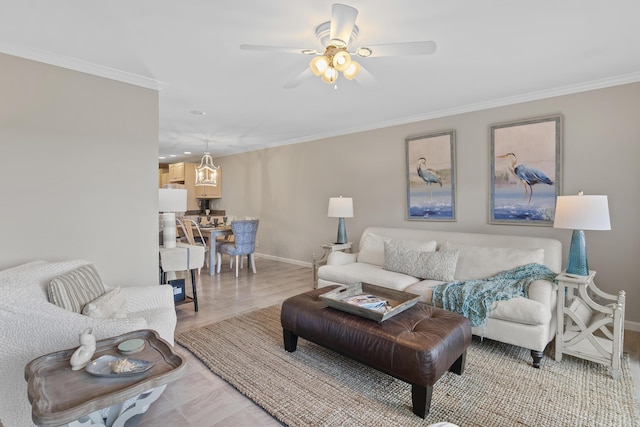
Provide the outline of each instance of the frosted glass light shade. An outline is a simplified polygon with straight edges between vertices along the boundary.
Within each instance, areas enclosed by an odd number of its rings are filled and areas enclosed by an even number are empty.
[[[350,64],[343,72],[344,77],[352,81],[361,70],[361,68],[360,64],[352,60]]]
[[[338,72],[335,68],[331,67],[328,67],[324,72],[321,77],[322,81],[326,83],[332,83],[336,81],[338,77]]]
[[[344,51],[340,51],[336,53],[333,58],[332,64],[335,69],[339,71],[344,71],[350,66],[351,62],[351,57],[348,52]]]
[[[329,62],[325,56],[316,56],[310,61],[309,66],[312,72],[317,76],[321,76],[329,66]]]

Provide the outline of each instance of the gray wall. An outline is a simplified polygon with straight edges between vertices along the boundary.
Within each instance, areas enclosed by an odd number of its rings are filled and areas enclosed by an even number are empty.
[[[157,190],[158,92],[151,90],[7,55],[0,54],[0,198],[2,206],[0,217],[0,269],[39,259],[55,261],[78,258],[93,261],[107,285],[121,286],[157,283],[157,245],[158,237]]]
[[[640,257],[640,228],[637,217],[640,210],[640,84],[636,83],[429,120],[377,130],[215,159],[224,170],[223,199],[213,205],[226,209],[229,214],[260,217],[258,252],[274,257],[309,263],[313,252],[319,253],[321,244],[335,239],[338,219],[326,217],[329,196],[353,196],[355,217],[346,220],[349,239],[357,243],[364,227],[381,226],[551,237],[562,241],[566,258],[572,231],[543,227],[488,224],[490,192],[490,145],[489,126],[496,123],[560,113],[564,119],[564,135],[562,177],[564,194],[575,194],[581,189],[587,194],[605,194],[609,196],[612,231],[586,231],[590,268],[598,272],[596,279],[598,286],[611,293],[624,289],[628,297],[627,320],[640,322],[640,290],[636,270]],[[405,137],[448,129],[455,129],[457,140],[457,221],[452,223],[405,221]]]

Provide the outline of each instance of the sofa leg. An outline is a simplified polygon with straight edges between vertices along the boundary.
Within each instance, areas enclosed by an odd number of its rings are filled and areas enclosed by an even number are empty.
[[[533,367],[539,369],[540,367],[540,363],[543,357],[543,351],[541,351],[531,350],[531,355],[533,359]]]
[[[429,386],[420,386],[412,383],[412,403],[413,407],[412,409],[414,414],[424,419],[427,414],[429,414],[431,401],[432,397],[432,393],[433,389]]]

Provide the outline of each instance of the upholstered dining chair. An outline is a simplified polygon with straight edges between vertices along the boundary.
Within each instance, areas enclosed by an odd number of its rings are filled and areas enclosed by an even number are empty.
[[[217,251],[217,271],[219,274],[221,267],[221,262],[222,258],[221,254],[228,254],[230,257],[230,268],[233,268],[234,256],[236,261],[235,272],[236,277],[238,277],[239,270],[242,266],[241,264],[243,255],[247,255],[249,263],[254,274],[256,273],[254,253],[255,249],[256,236],[259,222],[259,220],[255,219],[253,220],[240,220],[231,222],[231,227],[234,237],[234,242],[223,243],[218,246]]]

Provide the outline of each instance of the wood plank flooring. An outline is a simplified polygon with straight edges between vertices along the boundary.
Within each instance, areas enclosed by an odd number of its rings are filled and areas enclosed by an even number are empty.
[[[202,363],[183,347],[176,345],[176,350],[187,360],[187,368],[183,377],[170,385],[145,414],[134,417],[127,423],[126,427],[185,426],[282,426],[279,422],[220,378],[210,372]],[[178,321],[176,331],[183,331],[279,303],[290,296],[312,289],[312,273],[310,268],[260,258],[256,258],[257,275],[245,266],[236,280],[234,272],[228,269],[228,262],[225,256],[221,274],[210,277],[205,267],[197,278],[198,286],[199,313],[194,313],[193,304],[187,304],[177,307]],[[632,357],[633,363],[632,368],[636,393],[640,402],[640,332],[625,331],[625,349]],[[189,280],[186,287],[190,289]]]

